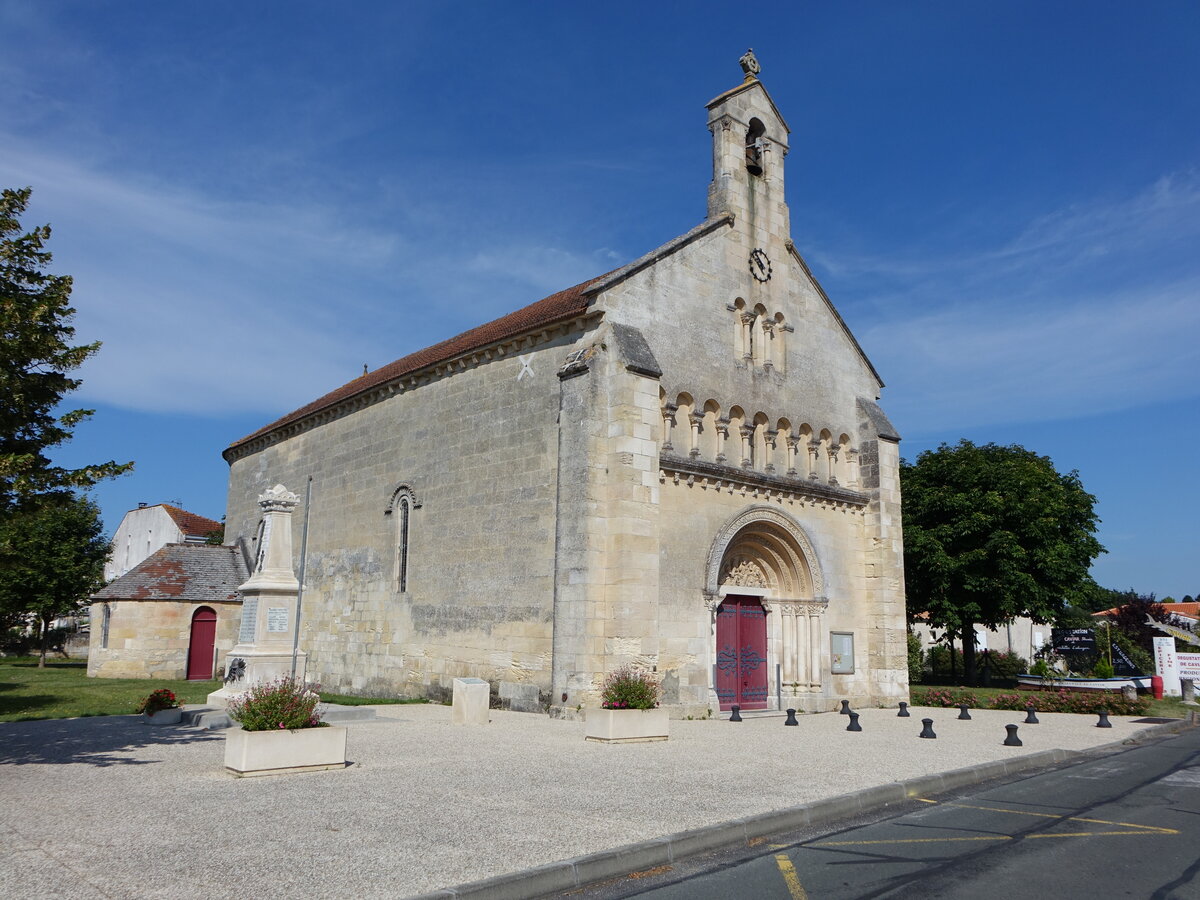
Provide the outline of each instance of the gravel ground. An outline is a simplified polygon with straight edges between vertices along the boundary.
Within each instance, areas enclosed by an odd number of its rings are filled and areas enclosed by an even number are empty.
[[[833,713],[801,716],[799,728],[784,728],[781,718],[749,719],[739,726],[725,721],[673,721],[668,742],[608,746],[583,740],[583,723],[494,710],[488,727],[453,725],[449,707],[382,706],[376,722],[348,726],[348,769],[248,779],[234,778],[223,769],[224,734],[183,727],[148,727],[132,716],[0,724],[0,892],[9,897],[151,898],[400,897],[895,781],[1054,748],[1080,750],[1129,738],[1147,726],[1113,716],[1113,729],[1097,729],[1094,716],[1039,713],[1042,725],[1020,726],[1023,748],[1003,747],[1004,724],[1022,722],[1021,713],[975,710],[972,721],[957,721],[955,710],[913,708],[913,718],[898,719],[894,710],[861,709],[862,733],[846,733],[847,718]],[[934,719],[938,740],[918,740],[923,715]]]

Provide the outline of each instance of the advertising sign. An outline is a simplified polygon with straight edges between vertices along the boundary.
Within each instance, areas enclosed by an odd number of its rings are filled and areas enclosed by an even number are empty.
[[[1175,639],[1171,637],[1155,637],[1153,643],[1156,672],[1163,680],[1164,693],[1177,696],[1181,694],[1180,676],[1177,657],[1175,649]]]
[[[1078,629],[1071,629],[1053,628],[1051,640],[1054,652],[1060,655],[1067,656],[1074,654],[1095,654],[1097,650],[1095,635],[1093,629],[1084,628]]]

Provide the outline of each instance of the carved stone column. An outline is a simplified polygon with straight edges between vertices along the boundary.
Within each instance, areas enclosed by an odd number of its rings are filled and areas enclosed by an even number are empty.
[[[774,327],[776,323],[768,319],[764,319],[762,323],[763,341],[763,367],[768,370],[774,366],[773,355]]]
[[[853,489],[858,489],[858,451],[854,448],[847,448],[846,454],[847,486]]]
[[[839,450],[839,446],[831,443],[827,450],[828,468],[828,484],[838,486],[838,480],[836,476],[836,472]]]
[[[788,434],[785,439],[786,443],[786,474],[790,476],[796,476],[798,473],[796,467],[796,459],[797,439],[792,435]]]
[[[791,684],[797,681],[796,670],[796,633],[797,611],[794,604],[786,603],[780,603],[782,634],[781,648],[782,678],[785,684]]]
[[[716,421],[716,426],[718,438],[717,443],[717,452],[715,462],[722,463],[727,461],[727,448],[729,436],[729,431],[730,421],[726,418],[721,418]]]
[[[753,324],[757,316],[752,312],[743,312],[740,317],[742,326],[743,344],[743,359],[748,362],[753,359]]]
[[[702,426],[703,418],[703,413],[693,412],[689,416],[690,437],[689,456],[693,458],[699,457],[701,454],[699,443],[699,433]]]
[[[778,432],[775,430],[764,430],[764,444],[765,450],[764,471],[771,473],[775,472],[776,468],[774,464],[774,453],[776,449],[776,441]]]
[[[808,615],[805,607],[797,607],[795,611],[796,627],[795,626],[797,659],[798,665],[794,681],[799,683],[798,691],[809,691],[813,679],[811,673],[811,648],[809,642],[809,628]]]
[[[675,418],[675,414],[679,408],[674,404],[668,403],[663,406],[664,437],[661,450],[673,450],[672,435],[673,437],[673,429],[676,423]]]
[[[808,478],[811,480],[819,480],[818,468],[819,462],[819,454],[821,443],[818,439],[809,440],[808,446],[809,458],[809,471]]]
[[[753,464],[751,440],[753,436],[753,427],[746,425],[742,425],[739,430],[741,438],[741,454],[742,460],[740,465],[744,468],[751,468]]]
[[[808,609],[808,623],[810,644],[809,671],[809,686],[812,691],[819,692],[821,688],[821,642],[822,638],[821,617],[822,606],[810,605]]]

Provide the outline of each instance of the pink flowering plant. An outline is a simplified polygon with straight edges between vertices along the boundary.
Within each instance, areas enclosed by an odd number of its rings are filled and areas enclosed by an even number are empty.
[[[140,701],[135,712],[151,715],[161,711],[179,708],[182,704],[173,692],[165,688],[154,691]]]
[[[965,704],[973,708],[1022,711],[1031,704],[1038,712],[1060,712],[1091,715],[1103,710],[1114,715],[1145,715],[1149,708],[1149,700],[1140,697],[1130,701],[1115,692],[1086,693],[1057,690],[1000,693],[989,697],[978,697],[970,691],[943,688],[931,689],[914,688],[911,692],[911,703],[915,706],[938,707],[954,707]]]
[[[319,685],[288,677],[283,677],[271,681],[258,683],[229,704],[228,713],[245,731],[292,730],[327,726],[321,720],[317,706],[319,702]]]
[[[627,709],[642,710],[656,708],[659,704],[661,689],[659,682],[649,674],[630,665],[625,665],[612,672],[606,679],[602,688],[602,709]]]

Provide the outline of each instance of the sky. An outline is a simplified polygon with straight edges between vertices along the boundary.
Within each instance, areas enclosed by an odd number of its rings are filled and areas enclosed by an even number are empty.
[[[1200,385],[1200,5],[1193,2],[862,2],[851,4],[356,2],[171,3],[0,0],[0,187],[34,187],[25,225],[52,224],[53,272],[74,276],[77,339],[103,341],[70,404],[97,410],[56,457],[62,464],[135,460],[135,472],[95,489],[109,533],[137,502],[170,502],[218,519],[225,510],[228,444],[355,376],[645,254],[703,220],[712,156],[704,103],[742,80],[737,58],[752,46],[763,68],[760,77],[792,128],[786,183],[794,241],[887,384],[881,397],[909,461],[944,442],[1016,443],[1048,456],[1095,495],[1105,548],[1092,573],[1103,586],[1176,597],[1200,594],[1195,512],[1199,504]]]

